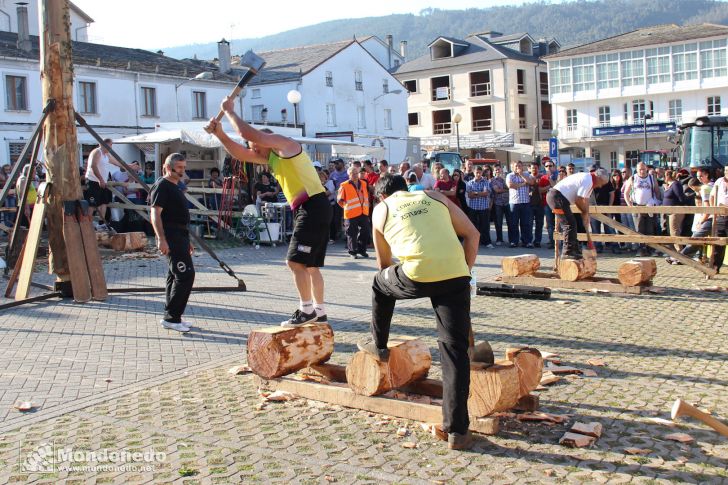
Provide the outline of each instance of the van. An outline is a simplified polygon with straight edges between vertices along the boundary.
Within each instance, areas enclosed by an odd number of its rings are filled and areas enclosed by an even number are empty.
[[[443,167],[448,169],[451,175],[454,169],[460,169],[463,163],[463,160],[459,153],[455,152],[433,152],[428,155],[427,159],[430,163],[430,170],[434,164],[440,162],[443,166]]]

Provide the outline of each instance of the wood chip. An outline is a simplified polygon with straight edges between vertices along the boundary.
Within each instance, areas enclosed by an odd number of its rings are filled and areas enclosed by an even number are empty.
[[[335,482],[338,480],[334,477],[329,475],[325,475],[324,478],[327,482]]]
[[[544,474],[549,477],[553,476],[555,474],[555,470],[553,469],[546,469],[542,471],[545,473]]]
[[[689,462],[689,458],[688,458],[684,456],[678,456],[676,459],[679,463],[684,464]]]
[[[271,402],[277,402],[290,401],[299,398],[296,395],[286,391],[278,390],[263,397],[265,400]]]
[[[404,428],[398,428],[396,432],[397,436],[402,437],[404,437],[408,435],[409,434],[409,430],[408,429],[403,427]]]
[[[585,369],[582,371],[582,375],[586,377],[596,377],[598,376],[597,372],[591,369]]]
[[[249,366],[245,365],[239,365],[233,367],[228,370],[228,373],[232,375],[238,375],[252,372],[252,371]]]
[[[539,412],[535,412],[533,413],[525,413],[519,414],[515,417],[521,421],[547,421],[555,423],[563,423],[569,419],[569,415],[558,415],[549,413]]]
[[[649,449],[633,448],[625,448],[625,453],[632,455],[645,455],[650,453],[654,450]]]
[[[673,433],[668,435],[667,436],[666,434],[665,439],[676,441],[682,443],[690,443],[694,441],[693,437],[685,433]]]
[[[571,301],[565,300],[555,300],[554,303],[562,305],[568,305],[572,303]]]
[[[31,411],[34,407],[31,401],[16,401],[14,404],[15,409],[21,412],[26,412]]]
[[[665,292],[664,288],[651,287],[653,288],[647,288],[647,292],[653,294],[662,294]]]
[[[403,448],[412,449],[418,448],[418,443],[408,441],[401,444]]]
[[[543,386],[555,383],[561,380],[561,377],[557,376],[551,372],[550,371],[547,371],[543,372],[542,377],[539,384]]]
[[[724,291],[724,288],[720,286],[710,286],[706,287],[700,287],[701,290],[709,292],[720,292]]]
[[[263,403],[259,403],[256,407],[256,410],[262,410],[266,409],[266,405],[263,401]]]
[[[672,428],[676,427],[676,423],[670,420],[664,419],[665,418],[652,417],[654,418],[650,418],[647,420],[653,423],[663,425]]]
[[[594,366],[605,366],[607,365],[603,359],[599,358],[592,358],[587,360],[587,364]]]
[[[112,379],[110,378],[106,378],[104,381],[107,383],[111,383],[112,381]]]
[[[577,422],[572,425],[570,430],[571,432],[599,438],[602,433],[602,424],[598,422],[594,422],[586,423]]]
[[[541,351],[542,359],[545,360],[552,360],[561,356],[559,355],[561,354],[544,351],[542,353]]]
[[[588,447],[592,445],[597,439],[593,437],[569,432],[566,432],[559,441],[560,445],[579,448]]]
[[[584,372],[580,369],[569,366],[561,366],[550,364],[544,368],[554,374],[580,374]]]

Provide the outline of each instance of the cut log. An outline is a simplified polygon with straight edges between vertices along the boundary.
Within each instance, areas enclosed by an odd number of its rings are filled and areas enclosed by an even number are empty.
[[[538,271],[540,267],[540,258],[535,254],[525,254],[516,256],[506,257],[502,258],[502,270],[504,275],[509,276],[531,275]]]
[[[618,278],[621,284],[628,286],[634,286],[643,285],[649,282],[656,275],[657,269],[655,258],[636,258],[621,264],[618,269]]]
[[[333,352],[334,342],[333,332],[329,324],[307,324],[296,328],[274,327],[252,330],[248,338],[247,351],[248,365],[255,374],[267,379],[283,376],[297,371],[310,365],[317,364],[327,361]]]
[[[538,410],[540,400],[538,395],[529,394],[524,396],[520,397],[518,401],[514,407],[514,410],[518,411],[527,412],[533,412]]]
[[[519,398],[519,387],[518,370],[512,362],[502,360],[489,367],[482,369],[471,369],[471,375],[470,392],[468,402],[468,409],[471,416],[482,417],[497,412],[509,410],[515,406]]]
[[[517,369],[519,381],[519,398],[527,395],[537,387],[540,383],[542,376],[544,364],[540,351],[534,348],[508,348],[506,351],[506,359],[514,363]]]
[[[601,436],[603,427],[601,423],[597,422],[584,423],[580,422],[576,422],[571,426],[570,432],[598,438]]]
[[[558,443],[565,446],[574,447],[587,447],[592,445],[597,439],[593,437],[569,432],[566,432],[562,437]]]
[[[429,349],[423,341],[413,337],[390,338],[388,343],[389,353],[389,358],[387,362],[380,362],[371,355],[362,351],[356,353],[346,369],[346,376],[349,387],[357,394],[368,396],[380,395],[394,389],[399,388],[426,377],[429,371],[432,360]]]
[[[578,260],[568,259],[562,259],[559,264],[559,275],[560,279],[568,281],[579,281],[594,276],[597,269],[596,259],[586,258]]]
[[[134,251],[142,249],[146,246],[147,242],[146,234],[143,232],[131,232],[127,233],[122,233],[111,236],[110,241],[110,247],[116,251]]]

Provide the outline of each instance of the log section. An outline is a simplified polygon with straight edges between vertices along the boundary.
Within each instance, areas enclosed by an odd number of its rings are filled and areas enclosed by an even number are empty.
[[[506,359],[513,362],[518,371],[519,385],[519,398],[529,395],[540,383],[543,371],[543,359],[540,352],[534,348],[508,348],[506,351]]]
[[[642,285],[650,281],[656,274],[657,270],[656,261],[652,258],[636,258],[621,264],[618,269],[618,278],[621,284],[628,286],[635,286]]]
[[[594,276],[597,269],[596,259],[584,257],[586,258],[578,260],[568,259],[562,259],[559,264],[559,276],[562,280],[571,281],[579,281]]]
[[[333,352],[334,342],[334,336],[331,327],[327,324],[307,324],[296,328],[274,327],[252,330],[249,336],[247,347],[248,365],[255,374],[267,379],[283,376],[297,371],[310,365],[317,364],[327,361]]]
[[[468,408],[470,416],[483,417],[498,412],[509,410],[515,406],[519,398],[519,383],[517,367],[511,362],[502,360],[489,367],[482,369],[471,369],[471,375],[470,392],[468,402]]]
[[[535,254],[524,254],[524,255],[505,257],[502,260],[502,270],[504,275],[509,276],[531,275],[538,271],[540,267],[540,258]]]

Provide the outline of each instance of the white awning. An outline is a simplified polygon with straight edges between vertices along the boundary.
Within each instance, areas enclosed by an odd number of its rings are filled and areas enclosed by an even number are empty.
[[[500,147],[495,150],[501,150],[521,155],[523,157],[529,157],[533,156],[534,152],[534,148],[532,145],[518,144],[514,144],[514,147]]]
[[[357,160],[363,160],[375,158],[380,159],[384,158],[386,150],[382,147],[374,146],[364,146],[351,143],[344,145],[337,141],[335,144],[332,144],[332,154],[334,157],[338,157]]]

